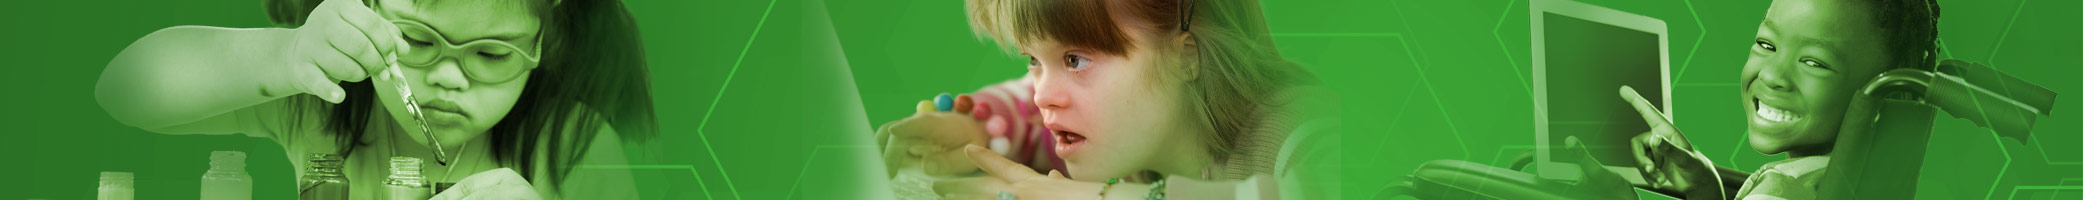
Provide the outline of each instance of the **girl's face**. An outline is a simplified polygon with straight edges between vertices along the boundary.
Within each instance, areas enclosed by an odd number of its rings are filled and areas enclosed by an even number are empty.
[[[1891,68],[1879,31],[1868,9],[1833,0],[1778,0],[1773,3],[1760,27],[1740,79],[1743,104],[1748,114],[1749,139],[1753,148],[1761,153],[1772,154],[1791,151],[1798,153],[1821,153],[1804,151],[1832,145],[1854,92],[1883,70]]]
[[[1155,43],[1144,42],[1126,55],[1113,55],[1048,40],[1038,40],[1018,48],[1031,58],[1028,75],[1035,80],[1035,103],[1041,107],[1044,122],[1057,140],[1056,153],[1066,161],[1069,175],[1075,178],[1093,180],[1121,177],[1147,169],[1166,144],[1180,145],[1176,141],[1196,141],[1179,128],[1181,82],[1157,78],[1166,68],[1153,63],[1160,54],[1153,50]],[[1128,34],[1132,41],[1150,41],[1141,34]],[[1124,28],[1133,33],[1141,30]]]
[[[413,92],[417,97],[430,129],[447,147],[454,147],[482,136],[511,110],[525,86],[530,72],[522,71],[510,81],[492,83],[464,74],[481,72],[466,72],[467,65],[489,63],[512,63],[500,61],[510,59],[523,59],[518,53],[502,49],[484,49],[461,55],[446,55],[432,64],[424,66],[400,66]],[[377,7],[386,19],[417,22],[426,25],[432,32],[414,32],[401,25],[400,30],[407,30],[404,39],[408,42],[413,54],[434,54],[439,47],[437,38],[444,39],[453,45],[488,40],[510,43],[522,49],[531,50],[536,47],[540,24],[538,18],[519,2],[495,1],[454,1],[416,2],[409,0],[381,0]],[[418,141],[422,137],[410,137]]]

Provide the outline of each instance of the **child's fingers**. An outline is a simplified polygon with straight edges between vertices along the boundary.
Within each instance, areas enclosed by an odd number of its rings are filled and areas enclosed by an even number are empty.
[[[357,56],[357,59],[371,59],[366,64],[384,63],[385,55],[397,52],[402,39],[398,29],[388,20],[383,18],[372,9],[358,3],[343,2],[333,5],[338,13],[336,17],[354,30],[359,37],[340,37],[339,39],[359,41],[358,45],[351,48],[364,48],[371,51],[367,54]],[[380,69],[382,65],[369,66],[372,72]],[[345,46],[335,46],[339,48],[349,48]]]
[[[1671,123],[1668,117],[1664,115],[1652,104],[1631,87],[1622,85],[1619,92],[1623,100],[1629,103],[1633,109],[1640,114],[1645,122],[1656,135],[1661,135],[1663,140],[1669,144],[1684,149],[1691,149],[1689,144]]]
[[[910,117],[893,122],[889,126],[889,134],[898,140],[922,140],[922,144],[938,145],[947,149],[958,148],[963,145],[981,143],[987,135],[980,121],[973,119],[969,116],[955,113],[934,111],[918,113]]]
[[[988,149],[974,145],[969,145],[964,148],[968,155],[976,166],[988,173],[1003,180],[1012,181],[1026,180],[1040,175],[1033,172],[1028,167],[1010,160]]]
[[[942,151],[926,154],[926,157],[920,158],[926,162],[921,164],[927,167],[925,170],[929,175],[942,176],[968,174],[974,172],[978,169],[968,157],[967,153],[962,151],[945,151],[949,149],[942,149]]]
[[[387,67],[389,63],[388,50],[379,49],[377,44],[386,44],[382,46],[390,46],[396,42],[389,40],[378,40],[386,37],[370,35],[362,28],[352,24],[343,25],[324,27],[316,27],[320,31],[325,31],[321,39],[325,45],[307,48],[323,48],[321,49],[310,49],[315,52],[329,52],[324,49],[329,49],[334,54],[345,55],[346,63],[355,64],[356,68],[344,68],[340,70],[328,70],[331,71],[343,71],[347,69],[354,69],[364,73],[376,72]],[[357,79],[341,79],[345,80],[359,80]],[[324,55],[312,55],[316,56],[326,56]]]
[[[886,168],[887,175],[894,177],[900,169],[911,166],[915,161],[907,150],[908,142],[891,140],[888,144],[884,146],[882,155]]]
[[[894,135],[895,127],[903,121],[897,121],[883,126],[877,133],[877,141],[879,145],[888,176],[894,177],[900,169],[910,165],[914,161],[908,151],[910,142],[906,141],[903,137]]]
[[[1645,121],[1653,129],[1670,126],[1667,117],[1663,116],[1658,109],[1644,98],[1630,86],[1621,86],[1619,93],[1624,100],[1629,103],[1634,110],[1638,112]]]
[[[307,93],[315,95],[330,103],[342,103],[344,100],[344,89],[334,82],[323,79],[306,79],[311,81],[305,85],[305,89]]]
[[[1692,187],[1714,187],[1721,182],[1721,177],[1717,172],[1711,161],[1701,154],[1696,151],[1686,151],[1684,154],[1690,167],[1688,169],[1690,179],[1694,180]]]
[[[310,61],[319,67],[314,68],[321,70],[326,76],[332,80],[336,80],[352,82],[358,82],[369,77],[370,73],[363,70],[366,66],[366,61],[359,60],[344,52],[334,52],[318,51],[326,53],[309,53]]]
[[[1648,132],[1640,134],[1629,140],[1634,152],[1632,156],[1636,162],[1639,171],[1645,175],[1646,182],[1654,183],[1660,180],[1662,176],[1657,176],[1658,172],[1657,163],[1650,157],[1654,156],[1656,148],[1652,147],[1655,143],[1654,138],[1655,132]]]
[[[283,77],[289,78],[277,86],[270,88],[264,88],[268,96],[273,97],[281,95],[312,94],[330,103],[339,103],[344,101],[344,89],[340,88],[335,81],[329,78],[322,72],[313,72],[318,68],[315,63],[310,63],[306,63],[298,64],[296,68],[291,70],[291,74]]]

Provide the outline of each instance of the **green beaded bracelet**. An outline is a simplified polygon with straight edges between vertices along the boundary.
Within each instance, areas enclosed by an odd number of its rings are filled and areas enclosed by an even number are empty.
[[[1121,181],[1118,177],[1114,179],[1110,179],[1105,182],[1102,186],[1101,190],[1098,193],[1099,199],[1104,200],[1105,198],[1104,194],[1112,185],[1117,183]]]
[[[1166,181],[1161,178],[1152,184],[1149,194],[1146,195],[1146,200],[1164,200],[1165,198]]]

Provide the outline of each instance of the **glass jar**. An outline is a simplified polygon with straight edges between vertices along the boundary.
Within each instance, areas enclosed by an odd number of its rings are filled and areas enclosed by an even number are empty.
[[[252,177],[245,171],[245,153],[237,151],[213,151],[210,157],[210,167],[201,178],[201,199],[216,200],[252,200]]]
[[[97,200],[133,200],[135,192],[134,187],[134,175],[130,172],[102,172],[100,178],[97,196]]]
[[[432,188],[422,173],[423,158],[399,156],[390,158],[390,174],[387,178],[384,185],[384,193],[381,200],[423,200],[431,198],[433,194]]]
[[[307,158],[307,169],[299,183],[299,200],[344,200],[349,199],[349,181],[344,175],[342,169],[345,161],[343,156],[337,154],[319,153],[311,153]]]

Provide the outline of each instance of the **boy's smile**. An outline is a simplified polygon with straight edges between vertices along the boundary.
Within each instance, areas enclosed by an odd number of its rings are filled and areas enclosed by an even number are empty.
[[[1883,70],[1893,68],[1881,37],[1884,30],[1874,25],[1871,11],[1837,0],[1776,0],[1761,24],[1740,78],[1741,92],[1746,113],[1751,146],[1760,153],[1772,154],[1791,152],[1796,156],[1826,153],[1843,121],[1847,110],[1851,105],[1854,90]]]

